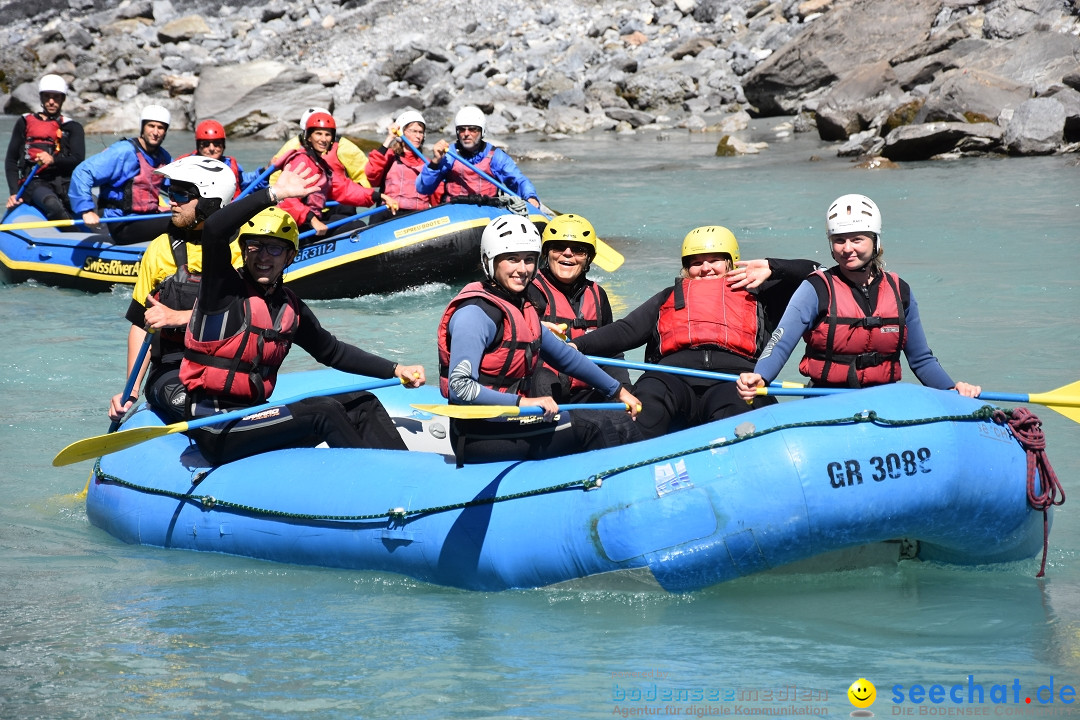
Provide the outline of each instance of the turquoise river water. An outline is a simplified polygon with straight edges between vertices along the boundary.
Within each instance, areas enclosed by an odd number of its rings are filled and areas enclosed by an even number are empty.
[[[1046,579],[1035,579],[1039,559],[999,566],[966,568],[915,562],[815,574],[777,574],[748,578],[687,595],[561,590],[478,593],[435,587],[398,576],[282,565],[239,558],[126,545],[90,525],[76,493],[86,482],[89,463],[58,469],[49,465],[54,453],[73,440],[105,432],[107,399],[123,387],[126,291],[89,295],[34,285],[0,286],[0,718],[573,718],[746,715],[847,717],[854,709],[846,690],[861,677],[877,686],[874,715],[1078,717],[1070,690],[1080,684],[1080,522],[1074,497],[1054,517]],[[822,220],[827,203],[842,193],[865,192],[882,207],[888,265],[913,285],[934,351],[952,376],[1001,392],[1042,393],[1080,380],[1080,172],[1075,156],[921,163],[889,171],[858,171],[810,137],[777,138],[769,121],[758,121],[754,138],[771,142],[762,155],[714,158],[715,136],[645,133],[633,137],[513,138],[512,148],[559,152],[566,160],[522,163],[551,207],[584,214],[627,259],[623,269],[601,278],[622,315],[675,277],[682,235],[699,224],[724,224],[739,237],[744,255],[827,259]],[[312,303],[324,323],[345,338],[390,357],[435,366],[434,335],[437,318],[457,288],[440,283],[390,295]],[[1080,426],[1043,406],[1030,406],[1043,420],[1051,459],[1069,496],[1080,488]],[[235,142],[229,149],[251,168],[265,162],[277,144]],[[915,687],[944,686],[944,701],[892,702]],[[312,369],[314,362],[297,351],[285,370]],[[166,146],[186,150],[191,136],[174,133]],[[781,377],[799,379],[792,361]]]

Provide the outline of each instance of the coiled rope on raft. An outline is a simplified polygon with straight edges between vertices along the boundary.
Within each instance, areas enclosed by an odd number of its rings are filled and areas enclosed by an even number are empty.
[[[1040,569],[1035,577],[1044,577],[1048,547],[1049,522],[1048,509],[1053,506],[1061,506],[1065,501],[1065,492],[1050,463],[1046,451],[1046,444],[1041,422],[1035,414],[1022,407],[1009,412],[997,409],[992,416],[995,423],[1009,426],[1020,445],[1025,449],[1027,456],[1027,500],[1030,507],[1043,513],[1043,551]],[[1037,489],[1041,478],[1041,492]]]
[[[739,434],[732,438],[719,440],[697,447],[648,458],[595,473],[583,478],[515,493],[474,498],[461,502],[415,509],[395,508],[376,513],[341,515],[299,513],[257,507],[190,492],[178,492],[139,485],[103,472],[100,467],[100,459],[94,464],[95,481],[118,485],[147,494],[162,496],[197,505],[205,510],[218,509],[283,519],[329,522],[352,522],[389,520],[393,523],[404,523],[407,519],[477,507],[575,489],[590,490],[601,488],[604,480],[628,471],[696,453],[724,448],[780,431],[801,428],[850,425],[869,422],[881,426],[902,427],[947,422],[992,422],[999,425],[1008,425],[1017,441],[1027,454],[1027,502],[1032,509],[1043,512],[1044,520],[1043,558],[1038,577],[1044,577],[1049,531],[1048,508],[1065,502],[1065,493],[1047,458],[1045,438],[1039,417],[1025,408],[1006,410],[985,405],[969,414],[900,420],[883,419],[874,410],[865,410],[848,417],[790,423]],[[213,470],[198,474],[194,481],[196,486]],[[1038,491],[1040,477],[1043,490]]]

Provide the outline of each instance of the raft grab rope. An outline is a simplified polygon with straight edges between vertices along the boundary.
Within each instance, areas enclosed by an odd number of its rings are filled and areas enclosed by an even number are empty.
[[[1028,455],[1027,494],[1029,507],[1044,514],[1043,562],[1037,577],[1044,577],[1049,528],[1047,511],[1050,506],[1064,504],[1065,493],[1046,456],[1044,436],[1039,418],[1025,408],[1006,410],[985,405],[969,414],[902,420],[885,419],[872,410],[864,410],[844,418],[789,423],[758,430],[750,423],[741,423],[733,438],[716,440],[698,447],[641,460],[592,474],[585,478],[520,492],[473,499],[456,503],[417,509],[395,507],[381,513],[338,515],[298,513],[255,507],[220,499],[213,496],[173,491],[139,485],[102,472],[99,458],[94,467],[94,476],[99,481],[118,485],[143,493],[173,498],[178,501],[196,504],[205,510],[216,509],[237,511],[249,514],[286,519],[331,522],[349,522],[387,520],[396,525],[403,524],[410,518],[459,510],[575,489],[587,491],[601,488],[604,480],[627,471],[697,453],[727,447],[783,430],[801,428],[871,423],[881,426],[901,427],[946,422],[990,422],[1009,426],[1018,442]],[[1036,491],[1037,476],[1043,480],[1041,494]]]

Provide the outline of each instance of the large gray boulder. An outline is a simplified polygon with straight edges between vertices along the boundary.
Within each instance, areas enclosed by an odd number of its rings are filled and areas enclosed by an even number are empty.
[[[943,73],[927,90],[927,99],[916,122],[970,122],[995,121],[1003,110],[1013,110],[1032,96],[1032,87],[989,72],[974,69],[954,69]]]
[[[817,124],[820,136],[823,140],[845,140],[851,135],[867,129],[875,118],[892,109],[899,103],[902,95],[888,61],[881,61],[877,63],[862,66],[835,85],[817,107]]]
[[[885,145],[881,152],[886,158],[896,161],[915,160],[926,160],[935,156],[960,150],[976,150],[983,152],[994,149],[1000,142],[1003,132],[998,125],[991,123],[934,122],[900,127],[892,131],[885,139]]]
[[[828,87],[860,66],[889,60],[915,45],[926,41],[935,18],[941,9],[941,0],[854,0],[846,3],[838,3],[825,15],[811,23],[809,28],[752,70],[743,78],[742,86],[747,100],[764,115],[793,114],[798,111],[806,96]]]
[[[295,124],[308,107],[325,107],[333,110],[333,97],[330,90],[322,86],[314,73],[275,61],[256,61],[237,65],[206,65],[202,70],[193,103],[196,119],[213,118],[222,123],[230,134],[251,134],[277,121]]]
[[[1064,105],[1052,96],[1029,100],[1021,104],[1012,115],[1004,134],[1003,142],[1010,152],[1023,155],[1042,154],[1050,154],[1060,146],[1063,140],[1066,115]]]

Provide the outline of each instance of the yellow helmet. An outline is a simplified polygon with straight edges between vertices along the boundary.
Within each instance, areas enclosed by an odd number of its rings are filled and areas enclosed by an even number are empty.
[[[740,259],[739,245],[733,233],[725,227],[719,226],[703,226],[692,230],[684,237],[681,254],[684,263],[689,256],[709,253],[726,254],[730,256],[733,263]]]
[[[547,225],[542,235],[543,242],[556,241],[574,242],[590,246],[590,257],[595,256],[597,248],[596,233],[591,223],[583,217],[575,214],[563,214],[552,219]]]
[[[243,237],[248,236],[273,237],[289,243],[295,251],[299,252],[299,231],[294,219],[285,211],[277,207],[271,207],[261,211],[242,225],[238,235],[238,241],[243,248]]]

